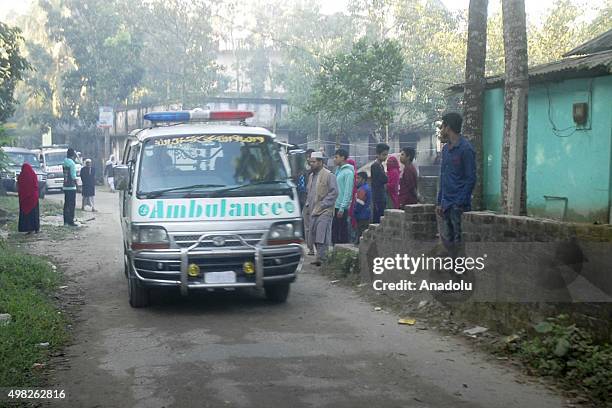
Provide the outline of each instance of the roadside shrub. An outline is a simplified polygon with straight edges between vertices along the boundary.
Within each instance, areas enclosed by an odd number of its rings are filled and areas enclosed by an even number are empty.
[[[540,374],[559,378],[586,391],[594,400],[604,403],[612,403],[612,347],[609,343],[601,344],[596,344],[590,334],[571,323],[567,315],[561,315],[554,318],[550,318],[534,326],[534,336],[511,344],[509,349]]]
[[[359,276],[359,260],[357,254],[348,250],[336,249],[329,253],[325,266],[325,271],[339,278],[344,278],[350,276]]]

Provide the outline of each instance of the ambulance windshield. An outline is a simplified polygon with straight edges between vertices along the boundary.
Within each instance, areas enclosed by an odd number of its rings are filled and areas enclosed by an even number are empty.
[[[287,188],[287,174],[279,153],[278,146],[266,136],[252,135],[192,135],[190,136],[178,136],[152,139],[145,142],[141,156],[138,189],[138,194],[150,197],[163,195],[182,196],[207,195],[224,192],[234,195],[252,195],[254,190]]]

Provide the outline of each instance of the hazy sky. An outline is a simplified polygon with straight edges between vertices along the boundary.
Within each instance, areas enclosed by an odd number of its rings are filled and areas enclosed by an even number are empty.
[[[0,0],[0,20],[4,20],[9,15],[15,13],[21,14],[26,13],[33,0],[16,0],[10,1],[4,0]],[[525,0],[527,13],[530,20],[536,22],[553,4],[555,0]],[[329,14],[346,10],[346,5],[349,0],[320,0],[322,11]],[[592,18],[594,14],[594,10],[604,4],[605,0],[581,0],[574,3],[581,3],[581,7],[585,10],[585,18]],[[441,0],[446,6],[452,9],[467,9],[469,4],[469,0]],[[500,9],[500,4],[499,0],[489,0],[489,14],[493,14]]]

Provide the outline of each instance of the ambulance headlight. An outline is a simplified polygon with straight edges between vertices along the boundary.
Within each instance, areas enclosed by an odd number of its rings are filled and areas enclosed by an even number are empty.
[[[294,243],[301,243],[303,236],[302,223],[298,221],[294,221],[290,222],[282,222],[274,224],[271,226],[268,236],[268,243],[271,244]]]
[[[168,248],[169,244],[169,240],[167,232],[163,227],[157,226],[132,226],[132,249],[159,249]]]

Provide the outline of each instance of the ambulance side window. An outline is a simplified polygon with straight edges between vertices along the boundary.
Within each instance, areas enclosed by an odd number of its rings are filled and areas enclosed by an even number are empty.
[[[129,186],[127,191],[122,191],[121,194],[123,199],[121,205],[122,203],[122,217],[126,217],[128,212],[127,207],[127,203],[129,199],[128,196],[130,195]],[[128,160],[131,148],[128,141],[125,148],[122,163],[125,165],[129,165]]]
[[[140,151],[140,144],[136,144],[131,146],[128,156],[129,176],[129,185],[128,189],[130,194],[132,193],[133,183],[136,166],[138,155]]]

